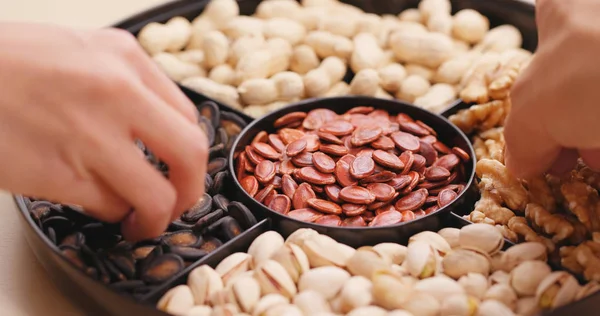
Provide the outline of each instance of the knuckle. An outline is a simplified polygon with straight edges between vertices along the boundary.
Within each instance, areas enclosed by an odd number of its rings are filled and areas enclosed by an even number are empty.
[[[114,28],[107,30],[109,33],[109,37],[111,41],[115,46],[119,52],[125,56],[132,57],[138,56],[141,50],[141,48],[137,40],[133,34],[125,30]]]
[[[71,76],[73,78],[77,78],[83,94],[91,99],[96,100],[106,101],[107,98],[114,98],[117,96],[131,91],[133,87],[132,81],[126,73],[114,67],[109,67],[105,68],[99,67],[93,68],[86,68]]]
[[[203,132],[198,132],[199,137],[193,141],[189,145],[189,152],[191,160],[198,166],[203,165],[207,163],[208,153],[208,142],[206,137]]]
[[[131,78],[127,75],[123,73],[117,72],[109,76],[104,77],[106,78],[104,83],[106,88],[109,92],[115,93],[119,92],[119,95],[131,95],[135,90]]]
[[[161,189],[160,195],[161,195],[160,201],[157,201],[157,205],[161,213],[165,214],[164,218],[167,218],[173,210],[174,207],[176,202],[177,195],[173,187],[169,186],[168,187]]]

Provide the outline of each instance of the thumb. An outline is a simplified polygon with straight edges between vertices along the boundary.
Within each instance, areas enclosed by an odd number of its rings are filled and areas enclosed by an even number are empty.
[[[549,170],[554,164],[561,152],[561,147],[552,140],[544,130],[541,124],[523,121],[523,117],[512,111],[507,120],[504,130],[505,142],[505,160],[506,166],[513,175],[520,178],[529,178],[543,173]]]
[[[543,91],[539,91],[528,83],[535,82],[529,79],[533,66],[533,62],[518,78],[511,91],[511,98],[512,104],[511,111],[506,120],[504,129],[505,143],[505,163],[511,173],[520,178],[529,178],[543,173],[549,170],[559,156],[562,148],[549,134],[537,111],[547,101],[543,97]]]

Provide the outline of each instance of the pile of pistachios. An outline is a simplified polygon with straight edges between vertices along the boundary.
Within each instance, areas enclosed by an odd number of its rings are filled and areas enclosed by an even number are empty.
[[[171,288],[158,302],[157,308],[174,315],[189,316],[243,315],[311,315],[390,316],[535,315],[541,311],[553,309],[583,298],[599,290],[600,286],[595,281],[581,286],[570,273],[562,271],[552,271],[546,262],[547,254],[545,245],[535,242],[525,242],[503,251],[504,239],[501,233],[490,224],[472,224],[461,228],[444,228],[437,232],[425,231],[411,237],[407,246],[394,243],[385,243],[353,249],[313,230],[301,228],[285,239],[276,231],[267,231],[256,238],[246,252],[233,253],[214,268],[204,264],[189,273],[187,283]]]

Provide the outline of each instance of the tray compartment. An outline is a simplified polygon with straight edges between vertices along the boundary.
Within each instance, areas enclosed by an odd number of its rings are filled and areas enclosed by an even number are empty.
[[[491,28],[504,24],[510,24],[516,27],[521,32],[523,40],[522,48],[532,52],[536,50],[538,40],[535,19],[535,9],[533,5],[517,0],[497,0],[491,1],[469,0],[451,0],[452,14],[460,10],[469,8],[478,11],[489,19]],[[136,36],[146,24],[153,22],[164,23],[171,18],[177,16],[185,17],[191,21],[203,12],[209,0],[198,1],[190,0],[181,0],[156,7],[115,23],[114,27],[124,29]],[[391,0],[387,1],[373,0],[341,0],[341,2],[347,3],[363,9],[366,13],[385,14],[397,14],[408,8],[416,8],[420,0]],[[238,0],[241,15],[250,15],[254,13],[258,4],[263,0]],[[453,112],[462,101],[458,98],[449,104],[443,112]],[[355,74],[349,68],[343,80],[349,83]],[[219,102],[221,105],[238,114],[242,112]]]

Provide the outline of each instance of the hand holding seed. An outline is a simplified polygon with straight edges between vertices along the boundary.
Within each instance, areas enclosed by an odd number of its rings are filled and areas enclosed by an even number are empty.
[[[0,162],[3,167],[0,173],[0,187],[12,192],[81,206],[93,216],[107,222],[122,222],[123,235],[131,241],[159,236],[170,222],[193,204],[203,194],[207,159],[207,138],[198,126],[194,106],[147,55],[131,35],[123,31],[112,29],[89,31],[77,31],[55,26],[15,23],[0,23],[0,42],[0,81],[4,92],[0,102]],[[134,144],[134,139],[139,139],[169,166],[169,180],[154,168]]]
[[[594,61],[600,50],[599,29],[594,21],[600,9],[600,2],[572,1],[568,3],[557,0],[536,1],[536,16],[539,32],[539,44],[535,56],[518,78],[511,90],[512,108],[505,125],[506,149],[506,165],[517,177],[526,178],[548,171],[562,173],[574,168],[579,155],[588,166],[595,169],[600,168],[600,144],[598,119],[600,112],[597,102],[600,97],[596,84],[600,78],[600,69]]]

